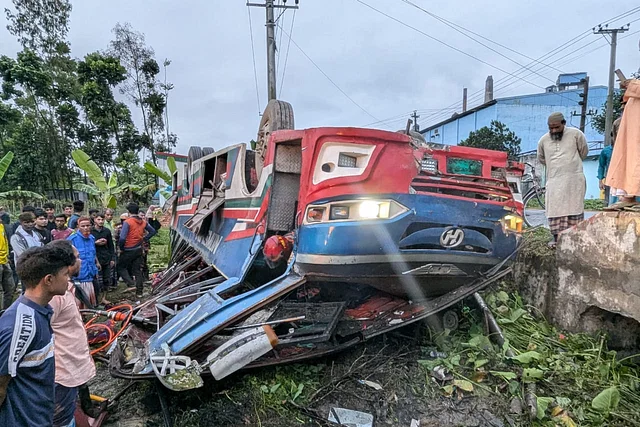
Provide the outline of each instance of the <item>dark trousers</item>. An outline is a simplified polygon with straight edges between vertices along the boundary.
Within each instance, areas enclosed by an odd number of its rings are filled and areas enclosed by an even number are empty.
[[[126,250],[122,251],[118,259],[118,272],[120,276],[129,287],[136,286],[136,293],[140,294],[143,290],[143,283],[142,266],[144,261],[142,248],[138,248],[133,250]],[[135,277],[135,283],[133,278],[133,276]]]
[[[101,292],[107,292],[108,288],[112,286],[112,268],[110,262],[105,262],[107,263],[101,264],[101,270],[99,273],[99,281],[101,288]]]
[[[2,286],[2,292],[3,298],[2,305],[2,309],[5,310],[11,305],[15,288],[15,283],[13,279],[13,271],[8,263],[6,264],[0,264],[0,282]]]
[[[605,186],[605,192],[604,201],[605,207],[609,206],[611,203],[610,193],[611,187],[607,186]]]

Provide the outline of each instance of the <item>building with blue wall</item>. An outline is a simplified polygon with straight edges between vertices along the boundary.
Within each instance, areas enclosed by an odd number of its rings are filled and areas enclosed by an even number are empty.
[[[543,93],[524,95],[495,99],[436,124],[432,125],[421,131],[427,142],[454,145],[467,138],[471,132],[490,125],[493,120],[502,122],[521,139],[521,154],[524,160],[529,161],[534,160],[538,141],[542,135],[548,132],[547,119],[551,113],[558,111],[563,113],[569,127],[579,127],[580,117],[572,114],[579,113],[582,108],[579,104],[583,90],[570,82],[581,79],[584,73],[559,76],[558,86],[551,86]],[[591,199],[599,198],[600,192],[597,179],[598,157],[603,145],[604,136],[591,126],[591,116],[587,116],[585,133],[590,149],[590,155],[584,163],[584,171],[587,178],[587,191],[586,198]],[[589,86],[587,110],[601,111],[606,100],[607,94],[607,86]]]

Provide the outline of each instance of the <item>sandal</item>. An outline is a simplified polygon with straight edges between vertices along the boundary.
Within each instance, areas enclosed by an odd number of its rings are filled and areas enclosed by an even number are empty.
[[[604,211],[617,211],[632,207],[637,205],[638,203],[635,201],[623,201],[625,200],[614,203],[614,204],[607,207],[603,208]]]

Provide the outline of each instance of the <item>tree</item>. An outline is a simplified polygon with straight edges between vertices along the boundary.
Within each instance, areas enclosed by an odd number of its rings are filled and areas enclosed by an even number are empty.
[[[470,132],[469,137],[458,144],[463,146],[507,152],[510,160],[516,160],[520,153],[520,149],[521,139],[503,123],[492,119],[490,127],[482,127],[476,131]]]
[[[163,131],[165,127],[165,116],[166,100],[168,93],[173,87],[166,79],[166,67],[171,63],[167,59],[162,63],[165,68],[165,79],[162,84],[158,79],[160,67],[154,57],[155,53],[151,47],[146,45],[145,35],[134,30],[129,23],[115,25],[113,31],[115,38],[111,41],[109,53],[113,56],[118,58],[127,71],[127,80],[121,86],[121,92],[125,95],[141,110],[144,132],[142,140],[143,146],[149,150],[152,162],[156,162],[156,151],[158,151],[158,141],[162,141],[162,148],[169,147],[176,142],[169,133],[163,137]]]
[[[605,131],[606,115],[606,109],[607,103],[606,100],[598,114],[594,115],[591,122],[593,128],[597,130],[600,134],[604,135]],[[612,120],[614,121],[622,115],[622,102],[624,91],[622,91],[614,97],[613,100],[613,111]]]
[[[44,198],[40,195],[32,192],[20,190],[12,190],[10,191],[0,192],[0,199],[12,199],[16,198],[25,199],[35,199],[40,200]],[[11,163],[14,158],[14,153],[10,151],[4,155],[2,159],[0,159],[0,182],[8,170]]]

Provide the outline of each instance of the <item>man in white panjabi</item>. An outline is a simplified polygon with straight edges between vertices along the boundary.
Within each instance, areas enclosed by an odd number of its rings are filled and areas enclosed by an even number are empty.
[[[586,192],[586,180],[583,170],[583,161],[587,156],[589,151],[585,136],[579,129],[566,127],[566,121],[561,113],[557,112],[551,114],[548,119],[549,133],[545,134],[538,142],[537,155],[539,162],[546,166],[546,215],[554,238],[552,245],[556,243],[558,235],[563,231],[575,225],[584,219],[584,200]]]

